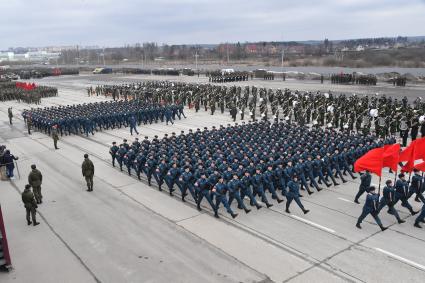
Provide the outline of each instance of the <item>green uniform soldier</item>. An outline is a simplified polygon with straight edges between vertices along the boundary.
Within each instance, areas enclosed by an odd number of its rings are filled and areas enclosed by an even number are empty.
[[[31,167],[32,171],[30,173],[28,177],[28,181],[31,186],[32,186],[35,199],[37,203],[37,204],[41,204],[42,202],[41,183],[42,185],[42,176],[41,172],[37,169],[36,170],[36,165],[32,164]]]
[[[84,161],[82,164],[82,174],[85,178],[87,185],[88,188],[87,191],[93,191],[93,182],[94,170],[94,166],[91,160],[88,158],[88,154],[85,154],[84,157]]]
[[[22,194],[22,200],[26,209],[26,214],[27,224],[29,225],[33,224],[35,226],[39,224],[41,224],[40,223],[36,221],[36,214],[37,204],[32,191],[31,190],[31,185],[27,184],[23,193]],[[31,215],[32,221],[32,223],[30,219],[30,215]]]
[[[27,123],[28,134],[31,135],[31,131],[32,121],[31,116],[29,116],[26,121]]]
[[[57,127],[59,126],[55,125],[52,128],[52,136],[54,143],[55,150],[56,149],[60,149],[57,146],[57,142],[59,139],[58,131]]]

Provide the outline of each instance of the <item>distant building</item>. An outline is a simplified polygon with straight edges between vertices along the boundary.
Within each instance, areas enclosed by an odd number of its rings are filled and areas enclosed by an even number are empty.
[[[4,52],[0,52],[0,61],[22,61],[41,62],[46,62],[46,61],[58,59],[60,57],[60,53],[58,52],[36,51],[31,51],[24,53]]]

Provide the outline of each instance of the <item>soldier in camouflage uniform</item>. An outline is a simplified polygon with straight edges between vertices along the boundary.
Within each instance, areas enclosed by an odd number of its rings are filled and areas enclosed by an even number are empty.
[[[31,169],[32,169],[28,177],[28,181],[31,186],[32,186],[35,199],[37,204],[41,204],[42,202],[41,183],[42,185],[42,176],[41,172],[37,169],[35,164],[31,165]]]
[[[41,224],[40,223],[36,221],[36,217],[37,205],[33,192],[31,190],[31,185],[27,184],[23,193],[22,194],[22,200],[24,204],[26,211],[26,216],[27,224],[29,225],[33,224],[35,226],[39,224]],[[31,221],[32,218],[32,223]]]
[[[84,154],[84,160],[82,164],[82,174],[85,178],[87,185],[87,191],[93,191],[93,183],[94,169],[95,171],[94,166],[92,162],[88,157],[88,154]]]

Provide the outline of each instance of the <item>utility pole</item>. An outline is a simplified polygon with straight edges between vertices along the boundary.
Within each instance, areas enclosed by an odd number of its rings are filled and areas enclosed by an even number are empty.
[[[103,47],[103,54],[102,52],[103,58],[103,66],[105,66],[105,50]]]
[[[282,44],[282,49],[281,60],[282,76],[282,77],[283,82],[285,80],[284,67],[284,48]]]
[[[228,43],[226,43],[226,47],[227,59],[227,64],[229,67],[229,47]]]
[[[195,55],[195,60],[196,70],[198,73],[198,60],[199,54],[198,56],[197,49]]]

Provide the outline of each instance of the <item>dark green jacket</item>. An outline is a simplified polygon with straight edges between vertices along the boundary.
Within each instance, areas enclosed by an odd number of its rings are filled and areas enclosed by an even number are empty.
[[[34,196],[33,191],[32,193],[31,189],[25,189],[23,193],[22,194],[22,200],[26,208],[37,208],[37,205]]]
[[[87,177],[95,175],[94,174],[94,166],[92,162],[89,158],[86,158],[82,164],[82,172],[83,176]]]
[[[34,187],[38,187],[41,186],[42,180],[42,176],[41,172],[37,169],[33,169],[30,173],[28,177],[28,181],[30,185],[34,188]]]

